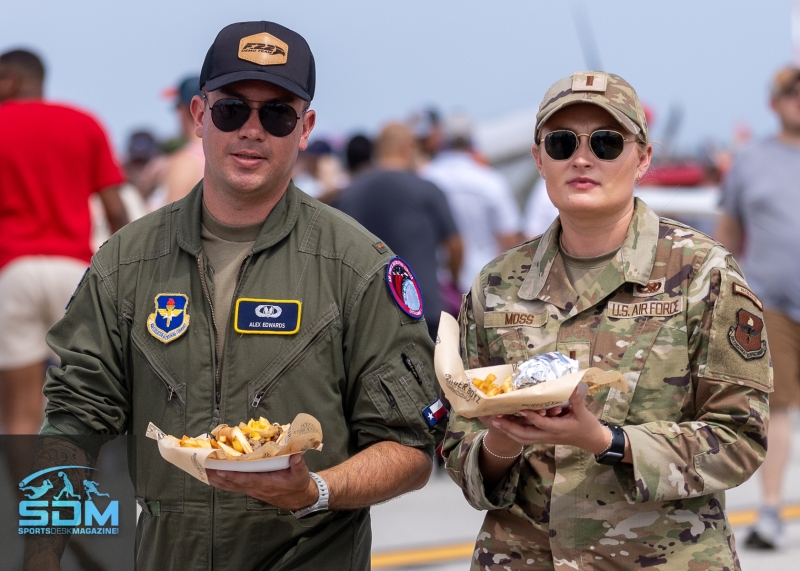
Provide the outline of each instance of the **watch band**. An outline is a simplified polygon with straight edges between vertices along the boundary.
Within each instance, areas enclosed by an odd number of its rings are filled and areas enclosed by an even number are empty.
[[[311,505],[293,512],[292,513],[297,519],[319,511],[327,511],[329,499],[329,491],[326,483],[319,475],[313,472],[309,472],[309,475],[316,485],[318,490],[318,498],[316,502]]]
[[[620,426],[604,422],[602,423],[610,429],[612,435],[610,444],[606,450],[599,454],[595,455],[597,463],[605,465],[613,465],[617,464],[624,458],[625,446],[626,441],[624,432]]]

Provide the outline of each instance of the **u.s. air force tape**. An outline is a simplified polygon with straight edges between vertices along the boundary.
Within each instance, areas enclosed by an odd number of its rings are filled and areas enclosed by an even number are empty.
[[[279,334],[288,335],[297,333],[300,327],[302,304],[297,300],[279,300],[244,298],[239,298],[236,302],[234,318],[234,329],[237,333],[248,334]]]

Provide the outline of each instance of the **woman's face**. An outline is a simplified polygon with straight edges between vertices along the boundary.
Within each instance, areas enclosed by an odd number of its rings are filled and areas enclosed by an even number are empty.
[[[592,104],[575,104],[560,110],[549,119],[541,130],[539,145],[532,148],[539,172],[546,181],[547,192],[554,205],[563,214],[581,217],[588,215],[613,215],[631,209],[635,180],[647,171],[652,153],[652,148],[649,144],[646,151],[642,152],[634,141],[636,136],[628,132],[603,108]],[[599,160],[589,148],[589,137],[579,137],[579,146],[572,156],[565,160],[553,160],[545,150],[543,140],[547,133],[557,130],[569,130],[579,134],[588,134],[601,129],[613,130],[622,134],[627,141],[621,155],[612,161]]]

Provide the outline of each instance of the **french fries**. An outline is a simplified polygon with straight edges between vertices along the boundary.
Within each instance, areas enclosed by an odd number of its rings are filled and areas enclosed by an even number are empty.
[[[277,442],[285,437],[290,425],[271,424],[266,418],[261,417],[257,420],[252,419],[246,424],[242,422],[237,426],[229,426],[225,424],[218,425],[211,433],[209,437],[203,437],[191,438],[185,435],[178,441],[181,447],[213,449],[218,450],[217,456],[222,459],[239,457],[250,454],[268,442]]]
[[[472,381],[473,385],[486,395],[488,397],[492,397],[501,394],[508,393],[513,391],[512,379],[511,375],[507,376],[499,385],[496,382],[497,378],[495,374],[490,374],[484,379],[474,378]]]

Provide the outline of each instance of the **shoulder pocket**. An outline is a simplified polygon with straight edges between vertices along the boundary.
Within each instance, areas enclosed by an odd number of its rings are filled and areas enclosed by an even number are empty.
[[[703,377],[740,384],[768,392],[772,392],[772,370],[767,343],[767,333],[764,323],[761,303],[739,276],[729,270],[719,269],[720,279],[719,293],[714,305],[709,335],[706,364],[698,371]]]

